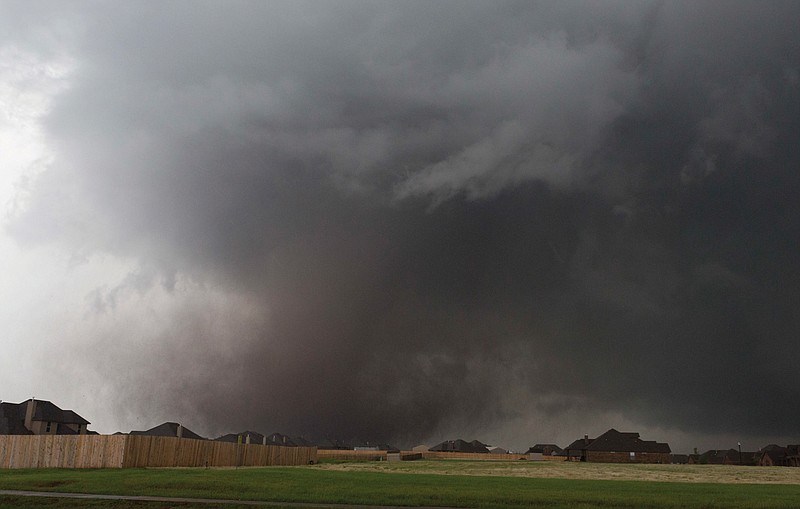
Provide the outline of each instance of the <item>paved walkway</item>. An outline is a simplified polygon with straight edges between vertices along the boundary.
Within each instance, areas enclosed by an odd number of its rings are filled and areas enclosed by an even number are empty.
[[[390,506],[360,505],[317,503],[260,501],[220,499],[191,498],[175,497],[141,496],[73,493],[61,492],[48,492],[13,490],[0,490],[0,495],[36,497],[68,498],[77,499],[112,500],[144,501],[161,502],[169,502],[199,504],[232,504],[267,507],[321,508],[326,509],[457,509],[445,507],[424,507],[416,506],[412,508],[405,506]]]

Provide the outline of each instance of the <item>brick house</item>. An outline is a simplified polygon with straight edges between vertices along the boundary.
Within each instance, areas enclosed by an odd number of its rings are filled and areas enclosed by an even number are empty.
[[[621,432],[611,429],[594,439],[589,439],[588,435],[575,441],[564,449],[569,460],[577,461],[619,463],[660,463],[667,464],[671,463],[671,450],[668,444],[641,440],[638,433],[632,432]]]
[[[731,448],[726,450],[709,450],[698,456],[691,455],[689,462],[693,464],[707,464],[730,465],[757,465],[758,453],[742,451],[741,453],[736,449]]]

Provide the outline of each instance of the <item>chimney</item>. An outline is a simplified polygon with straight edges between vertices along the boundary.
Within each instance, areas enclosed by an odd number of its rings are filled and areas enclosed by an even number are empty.
[[[183,427],[181,424],[178,424],[177,431],[177,437],[182,439]]]
[[[589,444],[589,439],[588,434],[585,434],[584,437],[584,444],[587,445]]]
[[[33,397],[27,402],[27,406],[24,425],[27,429],[32,431],[32,421],[35,413],[36,405],[36,401]]]
[[[262,438],[262,445],[267,445],[267,438],[268,437],[264,436]]]

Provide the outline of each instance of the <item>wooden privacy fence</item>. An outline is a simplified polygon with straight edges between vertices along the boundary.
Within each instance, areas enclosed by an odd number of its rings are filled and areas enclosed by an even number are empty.
[[[0,435],[0,468],[120,468],[123,463],[126,436],[94,435]]]
[[[322,460],[326,459],[335,460],[346,460],[369,461],[383,461],[387,460],[387,451],[353,450],[340,450],[318,449],[317,454],[318,459]]]
[[[0,468],[119,468],[142,467],[216,467],[294,465],[304,465],[317,461],[316,447],[290,447],[253,444],[241,444],[170,437],[159,437],[134,435],[0,435]]]

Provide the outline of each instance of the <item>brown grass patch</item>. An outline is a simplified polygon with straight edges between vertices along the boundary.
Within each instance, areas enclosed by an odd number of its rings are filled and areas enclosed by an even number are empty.
[[[322,463],[316,467],[327,470],[453,475],[494,476],[599,480],[631,480],[665,482],[715,483],[731,484],[800,484],[800,468],[778,467],[758,467],[715,465],[612,464],[604,463],[548,462],[516,461],[512,462],[450,461],[424,460],[398,463],[375,462]]]

